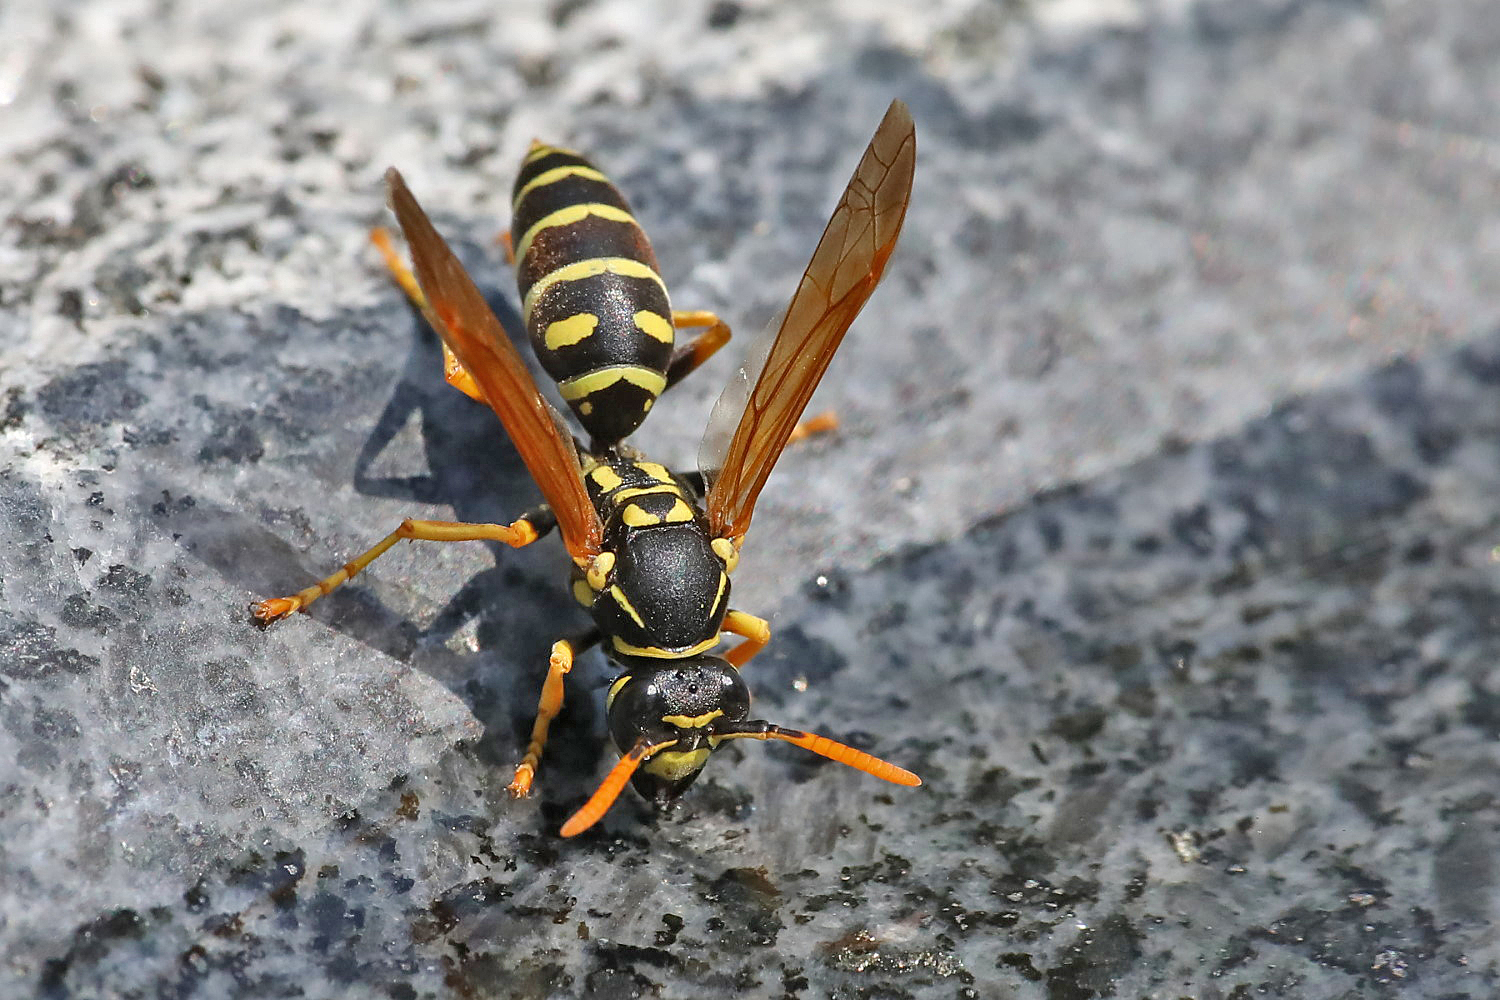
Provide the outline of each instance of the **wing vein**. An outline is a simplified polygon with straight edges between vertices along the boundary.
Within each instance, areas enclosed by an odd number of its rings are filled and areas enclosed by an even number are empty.
[[[722,537],[739,537],[747,530],[759,494],[840,341],[879,281],[899,234],[909,199],[915,160],[915,128],[903,103],[892,103],[854,172],[785,311],[757,376],[742,368],[716,409],[699,462],[711,481],[707,502],[711,528]],[[755,381],[738,411],[728,403],[752,376]],[[721,422],[735,421],[732,434]]]

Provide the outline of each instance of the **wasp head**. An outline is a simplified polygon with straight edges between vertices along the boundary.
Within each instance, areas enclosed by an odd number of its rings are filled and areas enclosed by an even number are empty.
[[[626,664],[627,672],[612,684],[608,702],[608,724],[614,742],[623,754],[640,744],[661,748],[650,755],[630,779],[639,793],[660,807],[668,804],[692,784],[719,741],[714,729],[743,721],[749,712],[750,694],[737,669],[721,657],[699,655],[663,664],[633,660]]]
[[[736,668],[726,660],[707,654],[668,660],[615,656],[626,670],[610,687],[607,718],[612,737],[623,755],[590,798],[561,828],[562,837],[574,837],[600,820],[628,782],[658,807],[666,806],[692,784],[714,750],[725,740],[739,738],[785,741],[890,782],[910,786],[922,784],[915,774],[854,748],[818,735],[747,719],[750,695]]]

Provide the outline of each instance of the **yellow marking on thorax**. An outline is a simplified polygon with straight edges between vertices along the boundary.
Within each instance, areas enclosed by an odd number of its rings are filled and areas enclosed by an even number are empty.
[[[585,579],[574,579],[572,586],[572,592],[577,602],[586,608],[591,608],[594,601],[594,592]]]
[[[663,519],[669,523],[691,522],[694,518],[694,513],[692,509],[680,496],[675,502],[673,506]]]
[[[615,470],[606,465],[599,465],[588,472],[589,478],[602,490],[607,493],[617,489],[624,481]]]
[[[648,512],[636,504],[628,504],[623,509],[621,513],[622,522],[631,527],[642,527],[660,524],[662,519]]]
[[[637,365],[614,365],[600,368],[558,383],[558,391],[564,399],[570,402],[580,399],[624,380],[641,388],[652,396],[658,395],[665,389],[666,379],[664,374]]]
[[[660,647],[645,647],[635,646],[613,635],[610,640],[615,649],[622,654],[654,658],[675,659],[692,656],[706,651],[720,642],[717,636],[711,638],[680,651],[667,650]]]
[[[537,235],[545,229],[570,225],[592,216],[612,221],[637,224],[633,216],[627,211],[605,203],[578,203],[558,209],[544,216],[530,227],[515,246],[514,255],[517,262],[522,261]]]
[[[631,678],[631,674],[624,674],[613,682],[610,687],[607,694],[606,705],[607,710],[612,704],[619,692],[623,687]]]
[[[635,467],[658,481],[665,483],[674,483],[673,477],[670,472],[660,463],[645,461],[634,462]]]
[[[580,567],[584,571],[588,585],[594,590],[598,591],[603,589],[608,576],[613,569],[617,559],[613,552],[603,552],[593,557],[580,561]]]
[[[682,715],[671,715],[661,717],[664,723],[687,729],[703,728],[716,718],[720,717],[724,714],[722,709],[715,709],[707,713],[693,717]]]
[[[714,552],[724,561],[726,572],[733,572],[737,565],[739,557],[739,552],[736,546],[727,538],[714,538],[710,544]]]
[[[549,324],[544,334],[544,344],[550,350],[557,350],[563,347],[574,345],[590,337],[598,326],[599,317],[591,313],[580,313]]]
[[[671,323],[656,313],[648,310],[641,310],[634,313],[633,320],[637,328],[647,335],[667,344],[673,343],[675,335],[675,329]]]
[[[616,604],[630,616],[637,626],[644,628],[644,623],[641,617],[619,586],[617,585],[609,588],[609,594]]]
[[[725,591],[729,582],[726,572],[720,572],[716,595],[712,607],[717,609],[723,600]]]
[[[540,296],[556,284],[584,279],[604,274],[614,274],[624,277],[648,279],[654,281],[666,296],[667,292],[664,282],[657,272],[647,264],[629,258],[619,257],[597,257],[573,262],[562,266],[537,279],[525,294],[522,311],[524,322],[529,325],[531,313]]]
[[[579,165],[565,165],[545,171],[525,184],[513,197],[513,209],[520,204],[527,194],[540,187],[546,186],[572,176],[609,183],[608,178],[596,169]]]

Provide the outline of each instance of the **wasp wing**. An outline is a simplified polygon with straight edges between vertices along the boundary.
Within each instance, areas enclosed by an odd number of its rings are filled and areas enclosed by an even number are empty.
[[[776,337],[736,374],[715,407],[700,453],[700,466],[709,485],[706,502],[711,527],[717,537],[739,537],[748,529],[757,497],[840,342],[878,282],[899,235],[909,200],[915,160],[915,128],[905,104],[895,100],[884,116],[842,196],[790,302],[774,325]]]
[[[474,379],[489,406],[497,414],[525,464],[557,518],[565,546],[576,559],[598,554],[603,528],[582,479],[576,447],[559,418],[540,393],[525,364],[481,294],[408,189],[400,173],[393,168],[386,173],[390,201],[411,250],[416,276],[440,336]]]

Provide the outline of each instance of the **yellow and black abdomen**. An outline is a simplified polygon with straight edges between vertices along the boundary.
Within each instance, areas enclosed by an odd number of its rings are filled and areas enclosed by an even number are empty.
[[[514,188],[512,234],[523,317],[539,360],[594,441],[610,445],[626,437],[639,426],[664,386],[675,339],[670,304],[651,245],[617,188],[586,159],[569,150],[535,144],[524,162]]]

